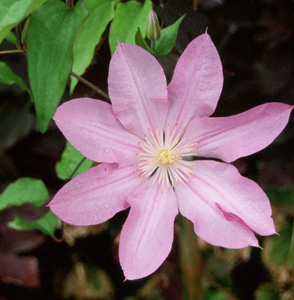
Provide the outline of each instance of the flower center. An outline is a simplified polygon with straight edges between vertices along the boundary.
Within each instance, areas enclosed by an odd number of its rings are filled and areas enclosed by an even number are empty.
[[[174,161],[175,156],[176,156],[172,150],[165,148],[163,149],[161,149],[158,156],[158,162],[164,165],[171,165]]]
[[[171,132],[168,124],[167,129],[160,132],[156,127],[155,135],[151,130],[148,130],[148,135],[146,135],[144,141],[140,142],[139,144],[142,149],[142,152],[137,154],[139,157],[138,169],[136,170],[141,173],[141,177],[152,177],[151,186],[156,182],[162,186],[162,192],[165,185],[168,189],[170,186],[174,187],[175,183],[179,182],[185,186],[189,179],[195,175],[191,169],[195,164],[194,162],[186,160],[187,157],[196,156],[195,149],[196,142],[189,142],[188,137],[184,135],[184,130],[175,135],[177,126]]]

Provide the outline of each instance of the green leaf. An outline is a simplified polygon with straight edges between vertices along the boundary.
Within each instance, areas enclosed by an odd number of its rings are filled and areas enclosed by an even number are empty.
[[[279,297],[275,290],[270,287],[262,286],[263,287],[259,287],[255,294],[255,299],[258,300],[278,300],[279,298]]]
[[[84,157],[84,156],[69,143],[67,142],[64,150],[62,154],[61,159],[56,165],[56,170],[58,178],[62,179],[63,180],[69,179],[75,169],[77,169],[75,172],[73,177],[74,177],[82,173],[91,168],[91,167],[93,163],[88,158],[83,161]],[[79,164],[82,162],[81,166]]]
[[[159,39],[155,42],[155,51],[157,56],[163,56],[168,54],[174,47],[177,37],[179,27],[181,22],[185,16],[184,14],[183,16],[178,19],[175,23],[161,30],[161,34]]]
[[[30,25],[27,36],[27,46],[29,75],[32,91],[34,97],[39,127],[42,134],[46,131],[51,118],[60,100],[65,89],[66,83],[72,64],[72,52],[73,42],[77,31],[83,21],[89,12],[83,2],[78,2],[73,10],[63,2],[56,0],[49,0],[32,14]]]
[[[19,85],[21,89],[30,93],[30,91],[29,89],[23,80],[13,72],[7,64],[3,62],[0,62],[0,83],[8,85],[17,84]]]
[[[265,191],[270,200],[272,204],[278,207],[287,211],[288,213],[292,211],[293,213],[294,201],[294,189],[291,185],[287,187],[280,188],[274,187],[266,187]]]
[[[214,288],[211,284],[206,283],[204,289],[204,295],[203,299],[216,300],[226,300],[227,298],[223,292]]]
[[[74,44],[73,51],[73,64],[72,71],[79,75],[83,74],[90,63],[94,55],[95,48],[99,41],[107,25],[113,18],[114,14],[114,10],[113,6],[112,1],[108,0],[84,0],[89,10],[89,15],[78,31]],[[75,77],[71,76],[70,92],[72,93],[78,81]]]
[[[271,242],[270,246],[269,255],[270,260],[274,265],[279,266],[283,265],[284,264],[288,261],[290,262],[289,255],[293,255],[294,253],[290,253],[291,242],[292,236],[292,227],[289,223],[280,231],[279,232],[279,236],[272,236],[270,242]],[[293,264],[293,260],[294,258],[292,256],[292,266]]]
[[[145,32],[147,21],[149,11],[151,10],[152,4],[150,0],[145,0],[143,5],[136,1],[131,1],[124,3],[121,2],[117,4],[117,7],[115,12],[115,16],[110,28],[109,41],[111,52],[113,54],[118,43],[118,42],[129,43],[135,43],[135,36],[138,26],[142,32]]]
[[[135,41],[136,45],[137,45],[151,53],[151,54],[155,56],[156,55],[153,51],[149,46],[145,40],[141,32],[140,28],[139,27],[135,36]]]
[[[0,44],[4,38],[5,38],[12,28],[16,26],[19,23],[35,9],[47,0],[1,0],[0,7]]]
[[[11,29],[23,19],[33,0],[1,0],[0,9],[0,43],[2,42]]]
[[[48,0],[34,0],[30,6],[26,14],[26,16],[27,16],[33,12],[35,10],[41,5],[47,1]]]
[[[14,206],[19,206],[25,203],[29,203],[35,206],[40,206],[44,204],[49,200],[49,196],[47,188],[41,180],[30,178],[21,178],[16,181],[8,186],[0,196],[0,210],[3,210],[9,207]]]
[[[45,215],[37,220],[33,221],[29,221],[25,220],[18,216],[15,216],[14,220],[8,223],[8,227],[17,230],[38,230],[42,232],[43,234],[51,236],[53,235],[57,226],[59,222],[59,218],[50,211],[48,211]]]
[[[28,17],[25,22],[21,35],[21,43],[24,44],[26,42],[27,34],[29,27],[31,18],[29,17]]]
[[[19,44],[18,43],[17,37],[16,36],[13,32],[9,32],[6,37],[5,39],[11,43],[15,45]]]

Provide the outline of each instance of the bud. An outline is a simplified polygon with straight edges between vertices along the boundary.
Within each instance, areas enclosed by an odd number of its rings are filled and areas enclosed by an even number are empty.
[[[161,31],[158,19],[156,14],[151,8],[151,11],[149,12],[146,29],[146,35],[149,40],[154,41],[159,39],[160,35],[160,31]]]

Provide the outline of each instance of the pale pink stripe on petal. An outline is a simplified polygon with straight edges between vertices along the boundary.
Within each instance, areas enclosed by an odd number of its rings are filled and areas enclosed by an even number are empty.
[[[240,175],[235,167],[228,164],[211,161],[196,161],[197,165],[193,170],[196,176],[189,182],[187,187],[178,184],[175,189],[179,204],[179,208],[180,212],[194,223],[195,232],[204,240],[214,245],[230,248],[241,248],[249,245],[258,246],[257,240],[250,229],[261,235],[270,235],[276,233],[271,215],[271,209],[269,201],[267,197],[260,187],[254,182]]]
[[[209,116],[214,112],[222,89],[223,81],[223,75],[221,62],[217,51],[208,34],[203,34],[192,41],[187,47],[181,56],[176,66],[172,80],[168,87],[168,95],[171,106],[166,123],[170,124],[172,128],[179,123],[179,129],[184,129],[194,116]]]
[[[161,186],[155,184],[148,188],[149,180],[129,196],[127,200],[131,207],[129,215],[126,222],[123,227],[120,239],[119,250],[120,262],[124,272],[126,279],[137,279],[147,276],[155,271],[162,263],[166,258],[171,250],[173,238],[174,219],[178,212],[175,195],[173,189],[165,189],[161,192]]]
[[[117,164],[103,164],[94,167],[71,180],[60,190],[49,204],[52,211],[62,220],[67,223],[74,225],[87,226],[101,223],[112,217],[118,212],[125,209],[130,205],[125,201],[127,196],[143,182],[143,179],[138,176],[134,171],[135,167],[116,168]]]
[[[113,107],[113,111],[115,115],[127,129],[143,139],[148,129],[155,130],[156,126],[162,129],[166,118],[169,105],[167,97],[167,88],[165,75],[161,67],[155,58],[149,53],[138,46],[131,44],[119,44],[111,60],[109,69],[108,88]]]
[[[54,115],[54,119],[57,125],[68,141],[86,157],[96,162],[117,163],[122,167],[135,163],[137,160],[136,153],[141,152],[138,145],[139,139],[134,135],[125,129],[121,124],[114,116],[110,104],[97,100],[86,98],[80,98],[66,102],[59,107]]]
[[[198,142],[196,153],[200,156],[218,158],[227,162],[231,162],[241,157],[249,155],[263,149],[273,142],[275,138],[279,135],[286,125],[289,118],[292,106],[281,103],[269,103],[258,106],[240,114],[228,117],[210,118],[206,117],[202,118],[194,118],[187,127],[185,133],[191,141]]]

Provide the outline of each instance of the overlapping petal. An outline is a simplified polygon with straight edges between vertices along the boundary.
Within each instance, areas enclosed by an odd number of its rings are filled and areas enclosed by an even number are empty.
[[[197,161],[197,165],[194,169],[196,176],[189,182],[187,188],[177,184],[175,189],[179,204],[180,212],[194,223],[195,231],[201,238],[214,245],[232,248],[241,248],[248,245],[257,246],[257,241],[250,229],[261,235],[267,235],[274,234],[275,230],[271,216],[271,210],[269,201],[267,197],[260,187],[254,182],[240,175],[235,167],[228,164],[211,161]]]
[[[109,93],[112,103],[113,111],[115,115],[127,129],[143,139],[148,129],[155,130],[156,126],[162,129],[166,118],[169,105],[167,94],[167,90],[166,79],[163,70],[155,58],[149,53],[138,46],[131,44],[119,44],[111,60],[109,69],[108,88]]]
[[[57,125],[68,141],[86,157],[96,162],[117,163],[122,167],[127,166],[137,161],[136,154],[139,150],[138,142],[140,140],[134,135],[125,129],[121,124],[114,116],[110,104],[97,100],[86,98],[80,98],[66,102],[59,107],[54,115],[54,119]]]
[[[188,126],[185,133],[191,141],[198,142],[198,148],[196,152],[200,156],[218,158],[227,162],[231,162],[237,159],[251,154],[261,150],[273,142],[275,138],[279,135],[286,125],[288,120],[293,106],[281,103],[269,103],[258,106],[240,114],[228,117],[210,118],[206,117],[193,119]]]
[[[222,65],[217,51],[208,34],[203,34],[191,42],[187,47],[181,56],[176,66],[172,80],[168,87],[168,95],[171,105],[167,120],[167,123],[173,128],[177,123],[180,129],[184,129],[193,117],[209,116],[214,112],[222,89],[223,81]]]
[[[172,247],[174,220],[178,212],[176,199],[173,189],[167,189],[161,190],[161,186],[156,184],[149,187],[150,181],[147,181],[130,195],[127,200],[131,207],[129,215],[123,227],[120,239],[119,250],[120,262],[125,274],[126,279],[137,279],[147,276],[156,270],[162,263],[168,255]]]
[[[84,226],[98,224],[107,220],[113,216],[118,212],[125,209],[129,206],[126,200],[127,196],[141,184],[143,179],[139,177],[134,171],[134,167],[118,168],[116,164],[103,164],[94,167],[78,176],[73,179],[62,188],[55,196],[49,205],[52,211],[61,219],[65,222],[74,225],[80,225]]]

